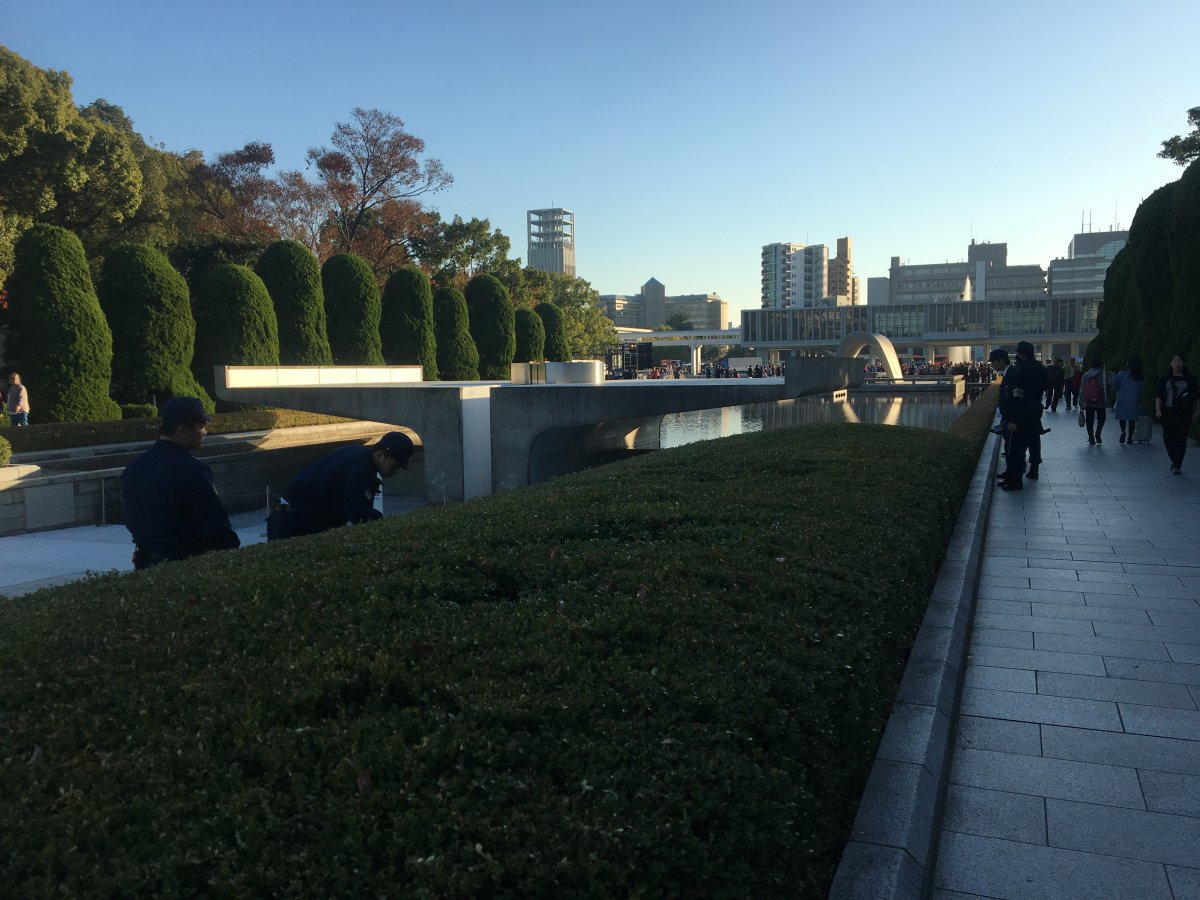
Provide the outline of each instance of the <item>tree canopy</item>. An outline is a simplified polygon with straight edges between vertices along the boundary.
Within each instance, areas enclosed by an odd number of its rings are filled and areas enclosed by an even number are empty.
[[[487,272],[498,278],[511,292],[520,279],[520,262],[509,258],[512,242],[498,229],[492,229],[489,220],[475,218],[465,221],[457,215],[449,222],[444,222],[436,212],[430,212],[418,221],[407,242],[409,252],[430,275],[433,282],[439,286],[452,285],[462,288],[474,275]]]
[[[1170,160],[1181,166],[1186,166],[1193,161],[1200,158],[1200,106],[1188,109],[1187,116],[1188,124],[1192,127],[1192,131],[1186,135],[1177,135],[1162,142],[1163,149],[1158,153],[1158,157]]]

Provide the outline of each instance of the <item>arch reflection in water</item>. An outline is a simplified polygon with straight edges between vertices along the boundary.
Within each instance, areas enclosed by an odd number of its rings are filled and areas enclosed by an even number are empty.
[[[944,431],[968,407],[967,403],[955,403],[951,397],[918,395],[892,396],[871,394],[854,396],[845,401],[814,397],[771,403],[667,415],[662,419],[660,447],[665,449],[707,439],[797,425],[825,423],[904,425]]]

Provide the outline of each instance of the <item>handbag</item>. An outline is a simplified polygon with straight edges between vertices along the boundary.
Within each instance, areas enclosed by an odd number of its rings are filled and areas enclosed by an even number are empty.
[[[1085,412],[1081,409],[1078,413],[1078,423],[1079,427],[1086,427],[1086,419]]]

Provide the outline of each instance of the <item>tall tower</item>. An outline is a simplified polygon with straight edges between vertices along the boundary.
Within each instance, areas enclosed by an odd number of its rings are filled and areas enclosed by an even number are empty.
[[[576,276],[574,216],[572,211],[560,208],[549,208],[527,211],[528,267],[538,270]]]

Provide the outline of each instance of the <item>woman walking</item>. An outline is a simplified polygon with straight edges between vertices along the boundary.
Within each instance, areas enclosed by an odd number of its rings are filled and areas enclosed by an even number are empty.
[[[1065,389],[1066,409],[1079,408],[1079,398],[1080,384],[1082,377],[1082,369],[1078,363],[1073,362],[1064,369],[1065,381]]]
[[[1141,396],[1144,388],[1145,374],[1140,358],[1132,357],[1126,369],[1118,373],[1115,380],[1116,396],[1114,412],[1119,422],[1121,433],[1119,443],[1124,444],[1132,444],[1136,422],[1141,413]]]
[[[1159,383],[1156,399],[1156,415],[1161,419],[1164,443],[1171,462],[1170,472],[1180,475],[1186,448],[1187,439],[1193,416],[1200,413],[1200,387],[1195,376],[1187,371],[1181,354],[1177,353],[1170,359],[1170,367]]]
[[[1106,382],[1106,373],[1101,359],[1094,357],[1087,372],[1083,373],[1080,384],[1079,401],[1085,413],[1085,421],[1089,445],[1102,444],[1102,431],[1106,420],[1108,399],[1108,386]]]

